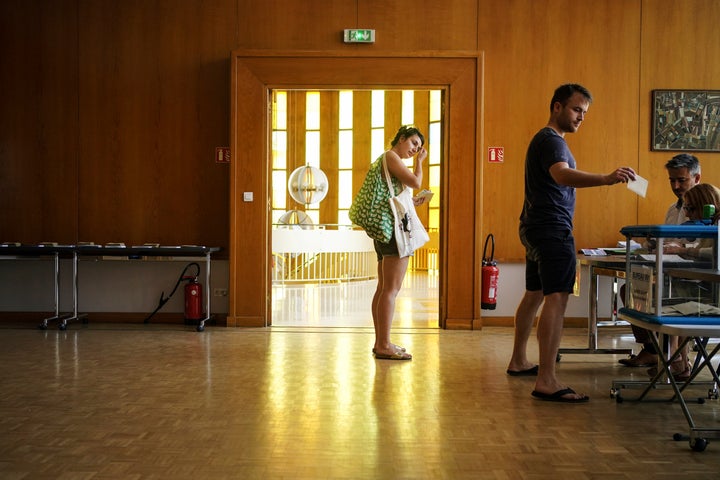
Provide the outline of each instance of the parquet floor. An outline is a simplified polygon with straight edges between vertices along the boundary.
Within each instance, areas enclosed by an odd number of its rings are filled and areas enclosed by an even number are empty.
[[[674,442],[671,434],[689,429],[678,405],[665,402],[617,403],[608,395],[613,378],[646,378],[643,369],[631,371],[618,365],[615,355],[564,355],[558,366],[562,378],[576,389],[592,396],[589,405],[568,405],[540,402],[530,397],[533,379],[509,377],[504,373],[513,335],[509,328],[487,327],[481,331],[448,331],[431,328],[398,327],[393,338],[414,353],[411,362],[376,361],[371,354],[372,328],[360,326],[273,327],[258,329],[231,329],[210,326],[201,334],[190,327],[166,325],[71,324],[66,332],[5,325],[0,332],[0,479],[636,479],[716,478],[720,468],[720,442],[710,443],[704,453],[693,452],[686,441]],[[716,400],[690,406],[698,424],[720,428],[720,409]],[[601,329],[601,345],[630,345],[629,329]],[[562,346],[581,347],[585,341],[585,330],[568,328]]]

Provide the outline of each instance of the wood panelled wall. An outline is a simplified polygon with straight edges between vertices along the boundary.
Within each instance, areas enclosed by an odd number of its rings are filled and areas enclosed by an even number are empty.
[[[77,0],[66,0],[54,2],[24,1],[0,2],[0,241],[40,242],[55,241],[70,243],[76,240],[78,224],[78,96],[79,92],[78,71],[79,56],[78,39]]]
[[[215,147],[229,146],[229,53],[237,41],[236,0],[186,1],[82,1],[12,0],[0,3],[0,102],[3,114],[0,119],[0,241],[75,243],[79,241],[178,244],[201,244],[227,247],[229,204],[227,164],[215,164]]]
[[[559,83],[574,82],[584,84],[593,94],[594,100],[584,123],[577,133],[565,136],[581,169],[606,173],[621,165],[629,165],[650,181],[647,198],[638,198],[621,185],[578,190],[575,220],[575,234],[578,248],[614,245],[621,237],[618,230],[624,225],[662,222],[668,206],[676,199],[670,190],[664,165],[676,152],[650,152],[651,94],[653,89],[679,88],[720,89],[720,28],[720,3],[714,0],[663,1],[647,0],[601,0],[590,2],[559,0],[536,2],[509,0],[504,2],[480,2],[479,29],[479,49],[486,53],[484,96],[485,146],[505,146],[505,163],[489,165],[483,157],[484,191],[483,230],[494,233],[498,241],[497,256],[503,261],[522,260],[524,253],[517,234],[517,223],[523,200],[522,182],[525,151],[532,135],[547,122],[552,91]],[[703,180],[720,185],[720,153],[697,153],[703,165]]]
[[[476,87],[480,97],[477,126],[481,144],[477,151],[463,152],[460,161],[478,166],[482,176],[475,224],[478,239],[493,231],[497,241],[496,258],[502,261],[519,260],[523,255],[516,231],[522,196],[523,160],[529,138],[547,122],[550,94],[558,84],[571,81],[585,84],[596,97],[583,127],[567,138],[582,170],[609,171],[619,165],[630,165],[651,181],[647,198],[639,199],[620,186],[579,191],[576,223],[578,247],[614,244],[622,224],[658,222],[673,199],[662,166],[672,153],[649,151],[650,98],[653,88],[719,89],[720,71],[720,7],[717,0],[597,0],[589,3],[570,0],[463,0],[398,2],[390,0],[267,0],[260,6],[255,0],[5,0],[0,5],[0,241],[60,241],[195,243],[229,247],[231,193],[228,166],[214,163],[214,148],[230,144],[230,54],[237,49],[331,52],[339,56],[402,52],[482,52],[485,67]],[[378,36],[375,45],[346,45],[339,41],[342,29],[350,27],[374,28]],[[720,154],[700,153],[705,181],[720,183]],[[505,163],[488,165],[486,147],[505,147]],[[411,85],[415,71],[386,70],[385,76]],[[447,210],[448,227],[466,228]],[[310,60],[304,65],[310,70],[321,68]],[[242,152],[233,151],[234,161],[241,161]]]
[[[649,180],[648,198],[638,203],[638,223],[654,223],[662,208],[667,208],[674,196],[668,194],[667,176],[663,164],[676,152],[660,152],[650,151],[651,140],[650,129],[652,101],[650,92],[655,89],[720,89],[720,2],[711,0],[694,0],[687,2],[651,2],[655,8],[643,8],[641,17],[643,54],[640,59],[639,100],[639,169]],[[701,162],[702,170],[701,181],[720,186],[720,153],[694,152]],[[659,197],[665,200],[658,202]]]

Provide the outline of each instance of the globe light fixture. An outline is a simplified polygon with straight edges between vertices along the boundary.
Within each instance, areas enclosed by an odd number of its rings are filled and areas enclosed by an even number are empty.
[[[290,210],[281,215],[277,223],[286,227],[283,228],[299,228],[304,230],[313,228],[313,222],[310,216],[305,212],[298,210]]]
[[[299,203],[307,205],[318,203],[326,197],[328,189],[328,181],[327,177],[323,171],[316,167],[308,165],[297,168],[293,171],[288,181],[288,189],[291,197]]]

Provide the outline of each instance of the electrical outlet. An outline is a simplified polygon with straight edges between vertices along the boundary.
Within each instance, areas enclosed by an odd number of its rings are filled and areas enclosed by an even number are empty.
[[[228,292],[226,288],[215,288],[213,291],[213,295],[217,297],[224,297],[228,295]]]

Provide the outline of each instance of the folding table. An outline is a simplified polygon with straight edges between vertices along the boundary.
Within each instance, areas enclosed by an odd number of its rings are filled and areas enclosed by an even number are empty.
[[[54,261],[53,279],[54,297],[54,315],[43,320],[39,326],[42,329],[46,329],[49,322],[62,319],[64,316],[68,316],[71,314],[61,315],[59,311],[59,279],[60,273],[59,264],[59,260],[61,256],[69,258],[74,250],[74,245],[57,245],[53,244],[23,245],[9,244],[5,243],[0,245],[0,257],[8,257],[12,259],[21,258],[38,258],[47,256],[51,256]]]
[[[211,254],[219,251],[220,247],[192,246],[141,246],[125,247],[90,245],[82,245],[72,249],[73,269],[73,311],[72,315],[61,319],[60,329],[65,330],[69,321],[87,318],[87,313],[79,313],[78,306],[79,295],[78,282],[78,261],[80,257],[94,257],[100,259],[104,257],[126,257],[130,260],[139,260],[156,257],[204,257],[206,270],[204,289],[206,317],[199,321],[197,328],[198,333],[204,331],[205,323],[211,319],[211,297],[210,282]]]

